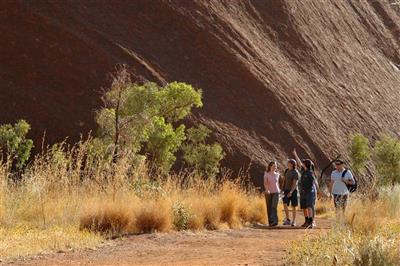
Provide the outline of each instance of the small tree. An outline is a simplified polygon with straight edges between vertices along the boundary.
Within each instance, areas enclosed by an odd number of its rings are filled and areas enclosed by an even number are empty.
[[[105,93],[103,97],[105,105],[97,114],[97,122],[100,128],[100,139],[110,148],[106,149],[111,151],[114,162],[122,154],[127,153],[131,153],[135,154],[143,150],[150,153],[151,157],[163,171],[168,171],[175,160],[174,152],[178,149],[184,139],[184,126],[173,127],[181,120],[191,113],[192,107],[201,107],[202,103],[201,99],[202,95],[201,91],[195,89],[190,85],[179,82],[173,82],[162,87],[150,82],[140,85],[132,83],[130,75],[126,68],[121,68],[115,77],[110,90]]]
[[[371,154],[369,146],[369,139],[360,133],[358,133],[353,135],[352,134],[350,144],[348,148],[352,167],[356,173],[357,174],[363,174],[364,172],[369,159],[370,159]]]
[[[381,136],[380,140],[376,142],[374,149],[374,159],[378,173],[379,173],[382,183],[387,183],[394,184],[400,182],[400,142],[398,139],[391,136],[387,134]]]
[[[2,155],[3,161],[8,159],[12,161],[13,167],[17,170],[21,170],[26,164],[30,156],[31,149],[33,148],[33,142],[31,139],[27,139],[26,136],[30,129],[30,125],[24,120],[20,120],[13,125],[9,124],[1,125],[0,128],[0,154]]]
[[[193,167],[196,172],[201,175],[205,175],[209,177],[213,177],[219,173],[220,162],[224,157],[225,155],[222,148],[219,144],[215,143],[211,144],[206,144],[206,141],[212,131],[203,125],[200,126],[189,129],[187,133],[187,139],[186,143],[182,147],[184,161],[190,166]]]

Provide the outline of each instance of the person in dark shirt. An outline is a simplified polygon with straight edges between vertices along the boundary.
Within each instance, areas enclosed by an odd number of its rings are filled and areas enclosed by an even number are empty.
[[[314,212],[314,207],[316,199],[316,181],[314,173],[314,169],[313,162],[309,159],[301,161],[295,149],[293,152],[299,166],[301,166],[301,175],[299,187],[300,193],[300,208],[304,210],[305,221],[302,227],[313,228]]]
[[[286,218],[283,223],[283,225],[289,225],[294,226],[296,225],[295,221],[296,217],[296,209],[298,205],[297,188],[300,175],[297,169],[297,162],[293,159],[288,160],[287,168],[284,173],[283,180],[283,199],[282,199],[284,207]],[[292,221],[290,220],[289,215],[289,208],[290,204],[292,207]]]

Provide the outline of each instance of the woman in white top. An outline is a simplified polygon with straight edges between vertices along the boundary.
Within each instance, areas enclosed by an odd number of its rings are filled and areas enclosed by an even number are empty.
[[[273,161],[274,162],[270,162],[264,174],[264,182],[265,194],[267,209],[268,220],[269,226],[278,226],[278,219],[277,210],[279,199],[280,190],[279,185],[280,174],[277,171],[277,163]]]

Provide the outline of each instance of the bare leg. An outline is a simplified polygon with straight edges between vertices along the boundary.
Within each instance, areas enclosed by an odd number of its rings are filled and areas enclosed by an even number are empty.
[[[302,208],[304,216],[305,220],[304,224],[301,226],[304,227],[308,226],[308,212],[307,208],[303,209]]]
[[[284,209],[286,217],[286,220],[289,220],[289,212],[288,205],[284,203]]]
[[[313,218],[313,208],[311,207],[307,209],[308,215],[308,217]]]
[[[292,210],[293,220],[292,218],[292,223],[295,223],[296,217],[296,207],[295,206],[291,207],[293,208]]]

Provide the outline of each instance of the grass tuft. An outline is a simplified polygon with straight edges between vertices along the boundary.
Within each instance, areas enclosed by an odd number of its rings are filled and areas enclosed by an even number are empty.
[[[113,205],[109,205],[104,208],[100,208],[93,212],[87,213],[83,215],[80,220],[80,230],[86,230],[100,233],[108,237],[113,237],[120,236],[128,232],[129,225],[132,223],[132,216],[126,209]]]
[[[227,223],[230,227],[234,227],[237,226],[238,222],[237,218],[237,202],[238,204],[240,198],[243,197],[243,194],[238,193],[235,188],[228,183],[226,183],[222,188],[218,198],[218,202],[220,211],[220,219],[222,223]]]
[[[138,233],[166,232],[170,231],[172,227],[171,206],[165,201],[156,201],[154,202],[144,203],[141,207],[140,211],[137,214],[135,221],[135,227]]]
[[[266,224],[267,222],[267,215],[265,199],[263,195],[259,196],[254,196],[250,198],[251,205],[250,206],[249,222],[254,223],[259,223]]]

